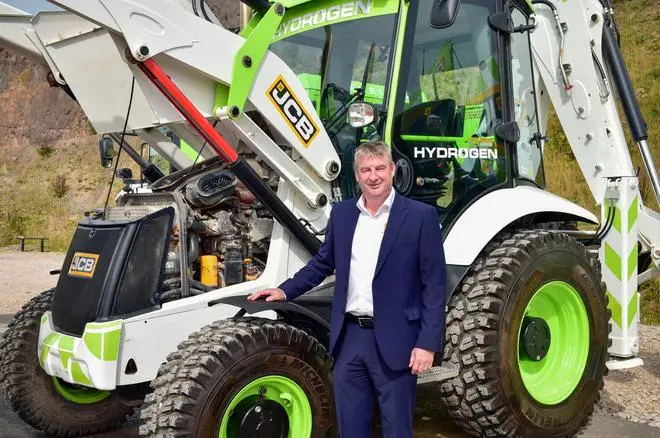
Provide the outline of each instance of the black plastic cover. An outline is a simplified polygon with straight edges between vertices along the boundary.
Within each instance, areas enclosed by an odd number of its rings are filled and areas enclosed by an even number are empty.
[[[125,265],[112,310],[110,315],[122,315],[157,306],[156,293],[160,288],[164,273],[166,255],[173,218],[173,209],[169,207],[169,211],[162,211],[147,217],[140,221],[131,251]]]
[[[170,207],[134,221],[112,221],[89,219],[80,222],[73,236],[53,298],[52,311],[53,323],[58,331],[75,336],[82,335],[86,323],[137,311],[156,304],[155,295],[160,286],[174,213],[174,209]]]
[[[457,16],[460,5],[460,0],[434,0],[430,16],[430,23],[433,28],[445,28],[451,26],[454,22]]]

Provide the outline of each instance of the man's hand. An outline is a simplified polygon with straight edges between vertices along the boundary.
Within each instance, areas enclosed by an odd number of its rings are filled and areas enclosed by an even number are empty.
[[[276,301],[286,301],[286,296],[283,290],[278,288],[270,288],[268,289],[262,290],[248,296],[247,299],[251,301],[255,301],[263,297],[266,297],[265,301],[269,302]]]
[[[431,367],[434,357],[434,353],[430,351],[419,348],[414,348],[412,351],[409,365],[413,374],[418,374],[427,370]]]

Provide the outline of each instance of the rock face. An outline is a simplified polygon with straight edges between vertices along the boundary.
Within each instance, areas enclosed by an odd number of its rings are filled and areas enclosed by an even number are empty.
[[[240,2],[237,0],[207,0],[207,4],[215,14],[219,21],[228,29],[237,29],[240,24]]]
[[[51,88],[46,80],[47,70],[21,56],[0,48],[0,145],[13,144],[27,144],[39,146],[46,146],[71,133],[86,129],[86,121],[80,108],[62,89]]]
[[[78,135],[89,135],[92,131],[81,109],[63,90],[50,87],[46,80],[47,70],[25,58],[0,48],[0,146],[11,144],[42,146],[48,146],[60,139]],[[226,28],[237,29],[240,23],[240,2],[236,0],[210,0],[206,3]]]

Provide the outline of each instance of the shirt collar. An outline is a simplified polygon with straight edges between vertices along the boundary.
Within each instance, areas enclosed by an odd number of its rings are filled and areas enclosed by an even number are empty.
[[[395,195],[395,191],[393,187],[392,187],[389,195],[373,216],[379,215],[381,213],[386,210],[390,211],[394,201]],[[366,207],[364,201],[364,195],[361,195],[357,202],[357,206],[361,212],[371,215],[371,213]]]

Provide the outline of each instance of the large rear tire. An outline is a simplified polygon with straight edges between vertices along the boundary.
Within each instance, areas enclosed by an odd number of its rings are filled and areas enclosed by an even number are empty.
[[[457,364],[460,370],[458,377],[440,384],[442,403],[459,426],[472,435],[479,436],[565,437],[574,435],[587,423],[599,398],[606,370],[610,313],[607,307],[606,294],[596,262],[579,242],[562,233],[538,230],[529,230],[506,235],[488,248],[472,267],[459,290],[450,298],[444,359]]]
[[[37,352],[41,315],[50,309],[54,289],[51,289],[30,300],[15,316],[9,324],[0,344],[0,380],[10,406],[20,418],[32,427],[54,437],[78,437],[117,429],[133,409],[121,403],[115,392],[103,391],[69,384],[46,374],[39,364]]]
[[[153,392],[147,395],[141,417],[140,436],[146,437],[185,436],[200,438],[237,438],[290,436],[320,438],[328,436],[333,420],[330,362],[326,349],[314,338],[302,330],[276,321],[253,318],[244,318],[233,321],[220,321],[203,328],[180,345],[177,351],[170,355],[152,384]]]

